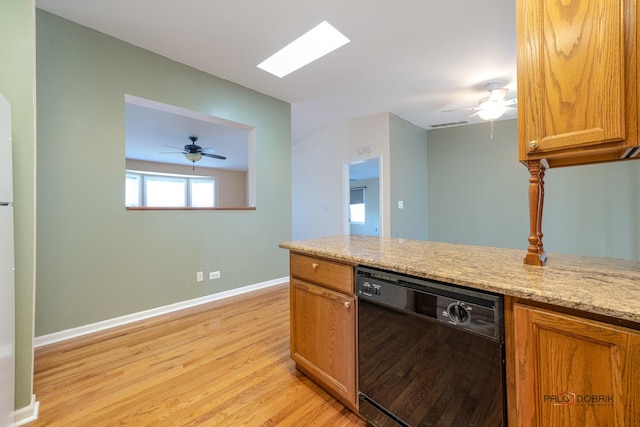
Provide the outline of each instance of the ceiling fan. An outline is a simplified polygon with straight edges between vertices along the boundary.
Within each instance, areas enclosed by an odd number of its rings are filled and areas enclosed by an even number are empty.
[[[226,160],[225,156],[209,153],[202,152],[205,150],[213,150],[213,148],[207,147],[203,148],[196,144],[198,137],[196,136],[190,136],[191,143],[184,146],[184,147],[180,153],[184,155],[187,160],[191,161],[195,166],[195,162],[200,160],[203,156],[222,160]],[[178,147],[166,145],[165,146],[177,149],[181,149]]]
[[[516,108],[517,100],[516,98],[507,100],[506,97],[508,89],[500,86],[502,85],[498,82],[489,82],[484,86],[487,91],[489,91],[489,96],[482,98],[477,107],[472,107],[460,109],[448,110],[442,112],[465,111],[476,111],[470,117],[477,115],[484,120],[488,120],[492,121],[497,119],[507,112],[507,108]]]

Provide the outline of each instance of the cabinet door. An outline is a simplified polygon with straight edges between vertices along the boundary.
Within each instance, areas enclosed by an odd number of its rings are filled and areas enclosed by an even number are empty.
[[[300,369],[328,388],[352,409],[356,408],[356,353],[355,349],[356,335],[355,327],[356,315],[355,298],[295,279],[291,279],[291,356]]]
[[[582,155],[585,149],[611,151],[626,139],[625,128],[625,32],[635,28],[635,18],[625,10],[631,0],[597,0],[581,1],[541,0],[535,1],[517,0],[517,48],[520,156],[521,161],[544,157],[567,156],[567,149],[578,149]],[[635,48],[635,33],[629,40]]]
[[[513,313],[515,338],[515,378],[517,426],[561,426],[565,427],[608,426],[640,426],[640,332],[603,323],[519,304],[515,304]]]

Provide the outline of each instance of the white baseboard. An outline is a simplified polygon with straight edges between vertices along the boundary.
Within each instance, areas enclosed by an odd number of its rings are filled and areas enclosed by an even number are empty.
[[[46,335],[35,337],[34,342],[34,347],[36,348],[104,330],[161,315],[210,302],[223,299],[253,291],[285,283],[289,281],[289,276],[256,284],[217,293],[194,299],[181,302],[111,319]]]
[[[14,427],[22,426],[30,422],[37,420],[39,412],[39,403],[40,402],[36,401],[36,396],[32,394],[30,404],[27,406],[14,411]]]

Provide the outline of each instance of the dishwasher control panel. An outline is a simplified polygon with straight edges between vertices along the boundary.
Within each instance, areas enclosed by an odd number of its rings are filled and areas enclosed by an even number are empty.
[[[357,271],[356,289],[357,297],[362,300],[415,314],[495,340],[502,340],[502,300],[501,296],[458,287],[453,285],[396,274],[367,268],[359,267]]]
[[[370,296],[377,295],[381,295],[381,287],[379,284],[371,283],[368,281],[364,281],[362,285],[362,293],[367,294]]]

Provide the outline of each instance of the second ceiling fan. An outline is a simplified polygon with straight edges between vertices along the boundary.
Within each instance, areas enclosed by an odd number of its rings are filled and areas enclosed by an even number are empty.
[[[516,98],[507,100],[506,97],[508,89],[500,86],[502,85],[498,82],[490,82],[485,85],[485,89],[489,92],[489,96],[482,98],[479,102],[479,106],[460,109],[446,110],[442,112],[467,111],[476,111],[470,117],[477,115],[484,120],[488,120],[492,121],[499,118],[508,111],[508,108],[516,108],[517,100]]]

